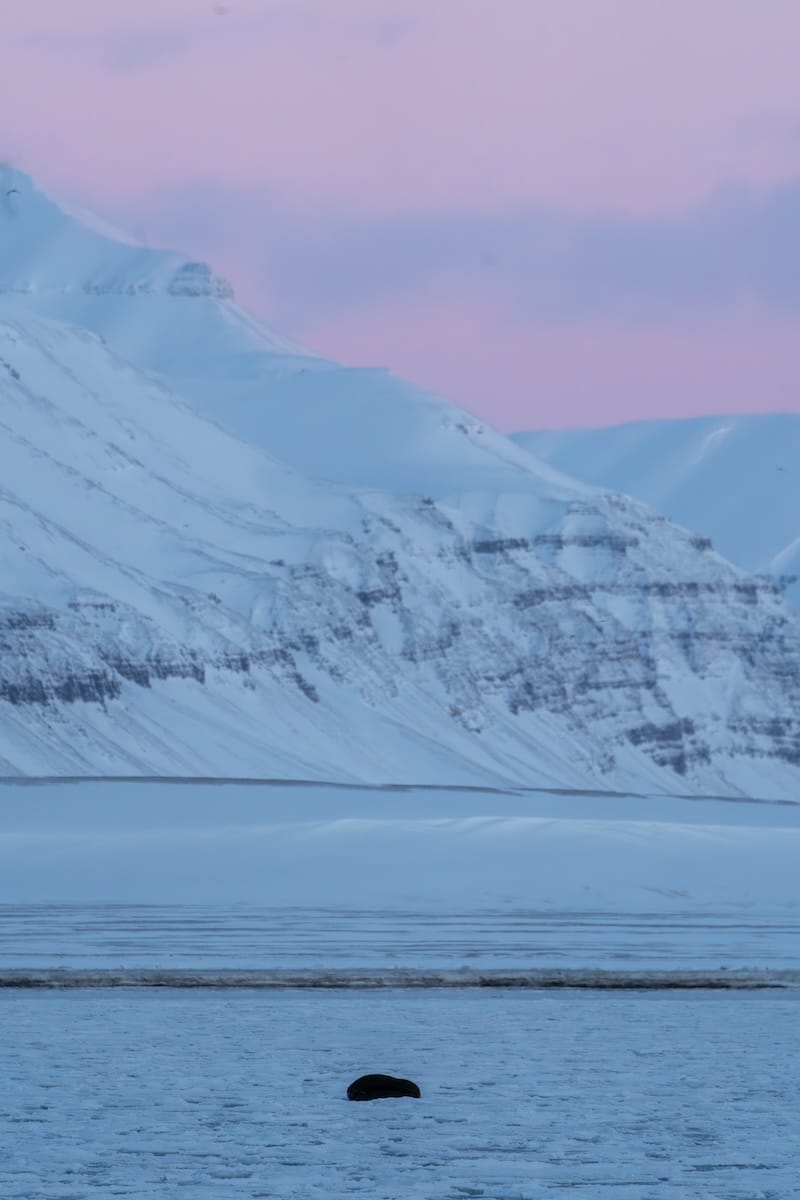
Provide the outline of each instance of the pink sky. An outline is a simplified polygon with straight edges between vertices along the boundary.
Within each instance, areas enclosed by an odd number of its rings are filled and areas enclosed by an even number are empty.
[[[502,427],[594,423],[656,415],[800,408],[796,348],[800,343],[800,211],[800,5],[794,0],[411,0],[4,0],[0,52],[0,155],[46,184],[147,235],[213,261],[253,308],[305,343],[349,362],[382,363],[461,402]]]

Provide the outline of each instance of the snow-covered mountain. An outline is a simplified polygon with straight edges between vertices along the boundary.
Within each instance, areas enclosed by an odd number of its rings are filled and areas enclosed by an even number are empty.
[[[552,484],[558,476],[481,421],[435,396],[390,376],[385,370],[342,367],[276,337],[235,303],[230,285],[201,263],[189,262],[174,254],[139,247],[92,218],[65,211],[19,172],[7,171],[0,187],[6,194],[0,213],[0,315],[18,319],[25,314],[74,324],[95,331],[122,357],[162,377],[172,390],[248,441],[308,473],[347,484],[438,497],[464,491],[537,490],[540,478]]]
[[[594,429],[526,432],[513,435],[516,443],[560,469],[598,486],[614,488],[640,498],[675,521],[706,534],[722,554],[753,572],[765,572],[783,581],[787,596],[800,608],[800,414],[776,414],[716,416],[678,420],[647,421]]]
[[[5,773],[146,773],[540,784],[787,794],[800,781],[800,623],[770,582],[751,579],[710,550],[706,541],[629,499],[569,480],[460,409],[378,372],[347,371],[280,341],[245,314],[207,268],[133,245],[55,205],[18,175],[4,191],[0,231],[0,767]]]

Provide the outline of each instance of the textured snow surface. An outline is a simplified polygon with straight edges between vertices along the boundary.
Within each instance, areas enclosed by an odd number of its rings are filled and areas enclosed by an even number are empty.
[[[795,1065],[800,1051],[800,993],[473,993],[431,992],[337,993],[31,993],[3,993],[0,1191],[6,1200],[81,1200],[122,1196],[144,1200],[338,1197],[523,1200],[566,1195],[627,1200],[791,1200],[799,1195],[796,1130],[800,1085]],[[344,1099],[345,1087],[359,1073],[385,1070],[418,1080],[423,1099],[351,1104]]]
[[[644,500],[673,520],[710,537],[717,551],[752,571],[767,571],[779,577],[800,576],[800,414],[774,414],[717,416],[680,420],[639,422],[598,429],[527,432],[513,435],[517,444],[548,461],[552,465],[594,485],[614,488]],[[800,583],[788,582],[787,595],[800,607]]]
[[[482,908],[453,901],[424,907],[272,907],[238,903],[128,904],[3,904],[0,908],[0,987],[108,987],[157,985],[167,987],[264,988],[465,988],[479,986],[544,987],[787,987],[800,985],[800,915],[796,909],[748,904],[692,908],[680,894],[667,903],[639,910]]]
[[[0,214],[0,768],[2,774],[164,774],[619,787],[792,797],[800,779],[800,626],[773,582],[751,579],[709,549],[706,542],[635,501],[570,480],[464,411],[380,372],[351,372],[284,344],[235,305],[228,289],[206,266],[136,245],[56,205],[22,175],[8,172]]]

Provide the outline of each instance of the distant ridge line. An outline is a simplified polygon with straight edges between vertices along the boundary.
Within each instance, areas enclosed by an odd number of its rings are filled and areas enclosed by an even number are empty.
[[[394,792],[433,792],[483,794],[503,796],[534,794],[626,799],[670,799],[696,801],[722,801],[730,803],[759,804],[799,807],[800,801],[786,799],[701,793],[685,793],[675,794],[592,788],[568,788],[552,786],[439,784],[424,783],[374,783],[271,777],[258,777],[107,775],[76,775],[38,776],[0,776],[0,786],[21,787],[107,783],[122,784],[151,784],[221,786],[225,785],[300,788],[322,788],[334,790]]]

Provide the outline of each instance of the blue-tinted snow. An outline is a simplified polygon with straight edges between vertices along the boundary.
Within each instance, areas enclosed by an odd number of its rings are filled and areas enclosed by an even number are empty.
[[[167,993],[149,992],[3,993],[0,1190],[5,1200],[104,1200],[114,1195],[142,1200],[339,1197],[522,1200],[567,1196],[624,1200],[788,1200],[799,1195],[796,1125],[800,1102],[800,994],[501,992]],[[349,1104],[343,1090],[356,1075],[378,1069],[413,1077],[422,1087],[422,1099]]]
[[[10,782],[0,788],[0,966],[5,970],[118,969],[295,971],[412,970],[425,972],[500,969],[755,969],[779,972],[799,970],[800,880],[800,804],[637,796],[581,795],[448,789],[379,789],[309,785],[84,781],[70,784]]]

